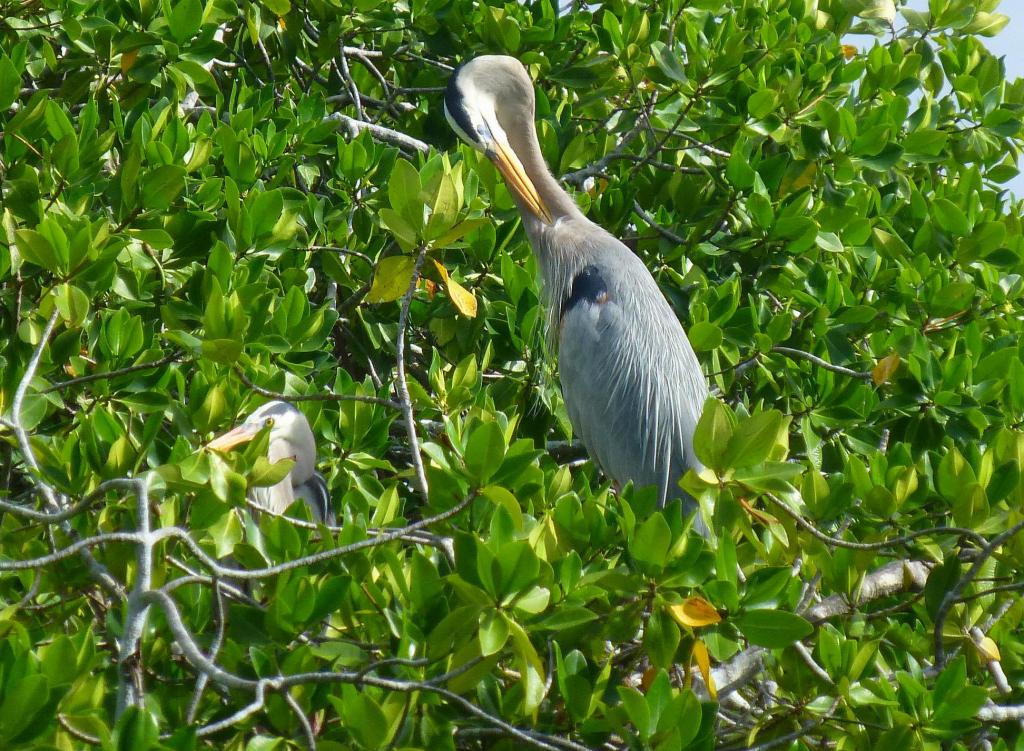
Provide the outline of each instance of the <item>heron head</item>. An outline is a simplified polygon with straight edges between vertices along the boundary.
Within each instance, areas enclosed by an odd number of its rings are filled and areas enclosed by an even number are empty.
[[[552,222],[551,214],[538,192],[534,182],[527,173],[519,156],[510,143],[509,131],[521,137],[514,139],[526,148],[535,148],[535,138],[524,137],[533,134],[535,97],[532,82],[524,66],[517,59],[508,56],[484,55],[466,62],[454,71],[446,87],[444,109],[447,120],[458,136],[469,145],[484,153],[498,168],[510,189],[533,214],[548,224]]]
[[[269,429],[268,458],[272,461],[291,458],[295,463],[290,474],[293,484],[301,484],[313,474],[316,458],[315,440],[308,421],[301,411],[291,404],[283,401],[273,401],[263,405],[251,413],[242,424],[219,436],[207,444],[207,448],[225,450],[252,440],[264,429]]]

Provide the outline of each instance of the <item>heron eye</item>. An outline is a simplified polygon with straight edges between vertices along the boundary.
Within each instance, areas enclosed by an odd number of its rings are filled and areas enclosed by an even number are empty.
[[[274,418],[270,417],[269,417],[265,419],[264,423],[265,427],[272,427],[274,424]]]

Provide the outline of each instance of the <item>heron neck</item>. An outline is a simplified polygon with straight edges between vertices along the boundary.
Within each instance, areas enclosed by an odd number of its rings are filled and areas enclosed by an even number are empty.
[[[522,162],[525,170],[550,213],[554,222],[566,218],[583,216],[570,194],[564,190],[551,173],[543,158],[535,128],[531,120],[529,127],[513,128],[509,136],[511,146]],[[529,226],[529,219],[534,219],[539,225],[541,222],[516,197],[521,213]]]
[[[315,447],[312,452],[305,451],[295,445],[290,441],[282,439],[270,443],[268,450],[268,460],[272,463],[285,459],[292,459],[295,463],[286,479],[291,485],[296,486],[303,484],[312,476],[314,469],[309,455],[315,454]]]

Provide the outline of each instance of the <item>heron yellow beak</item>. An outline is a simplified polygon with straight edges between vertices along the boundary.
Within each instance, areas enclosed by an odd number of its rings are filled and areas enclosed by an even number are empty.
[[[244,425],[235,428],[222,435],[215,438],[206,445],[206,448],[225,451],[233,447],[252,440],[256,434]]]
[[[502,174],[510,190],[525,203],[534,214],[548,224],[552,224],[553,220],[551,214],[541,198],[534,184],[527,174],[521,162],[509,146],[498,139],[494,139],[493,148],[488,154],[498,169]]]

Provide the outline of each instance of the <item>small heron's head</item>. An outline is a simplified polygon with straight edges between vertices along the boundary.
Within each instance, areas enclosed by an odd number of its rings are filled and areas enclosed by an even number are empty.
[[[283,401],[273,401],[263,405],[251,413],[243,423],[208,443],[207,448],[223,451],[252,440],[264,429],[269,429],[268,458],[274,461],[291,458],[295,463],[290,474],[294,485],[298,485],[306,481],[313,473],[316,460],[316,449],[315,440],[308,421],[301,411],[291,404]]]

